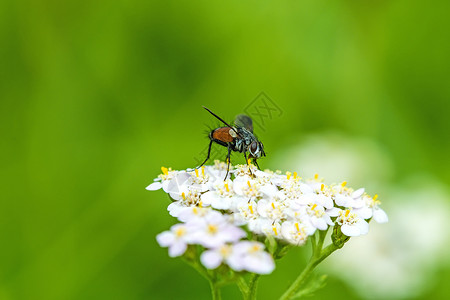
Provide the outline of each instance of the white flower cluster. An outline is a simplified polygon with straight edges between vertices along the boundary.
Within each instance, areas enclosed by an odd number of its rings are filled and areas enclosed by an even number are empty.
[[[199,244],[207,249],[201,254],[201,260],[205,267],[214,269],[224,262],[237,271],[245,270],[262,274],[270,273],[274,268],[272,256],[264,250],[263,244],[255,241],[241,240],[248,236],[242,227],[255,234],[269,236],[289,244],[303,245],[309,236],[314,234],[316,230],[326,230],[329,226],[338,225],[345,236],[359,236],[367,233],[369,226],[367,220],[372,218],[379,223],[387,222],[387,215],[379,206],[377,195],[371,197],[365,193],[363,188],[356,190],[346,187],[346,182],[336,185],[326,186],[317,175],[312,179],[303,180],[295,173],[286,173],[257,170],[253,164],[235,166],[224,181],[227,164],[215,160],[214,166],[205,166],[199,169],[176,171],[162,167],[162,174],[146,189],[151,190],[163,189],[174,200],[168,207],[169,213],[183,223],[174,225],[171,229],[158,235],[157,239],[161,246],[168,247],[170,256],[178,256],[184,254],[188,244]]]

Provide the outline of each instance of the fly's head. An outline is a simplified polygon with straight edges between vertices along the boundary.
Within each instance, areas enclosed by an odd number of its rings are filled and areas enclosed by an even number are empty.
[[[251,157],[255,158],[259,158],[265,156],[266,156],[263,145],[260,141],[256,140],[253,140],[248,147],[248,152],[249,152]]]

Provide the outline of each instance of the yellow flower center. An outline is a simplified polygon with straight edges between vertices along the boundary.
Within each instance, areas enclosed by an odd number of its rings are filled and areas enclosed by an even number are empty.
[[[277,230],[278,229],[274,226],[273,225],[272,229],[276,237],[278,235]]]
[[[208,233],[213,234],[217,233],[218,229],[216,225],[209,224],[208,227]]]
[[[253,245],[249,250],[249,252],[253,253],[256,252],[260,251],[260,246],[258,245]]]
[[[179,237],[183,236],[186,232],[186,229],[183,227],[178,228],[175,232],[175,234],[178,238]]]
[[[168,168],[164,167],[161,167],[161,171],[162,171],[164,175],[168,175]]]

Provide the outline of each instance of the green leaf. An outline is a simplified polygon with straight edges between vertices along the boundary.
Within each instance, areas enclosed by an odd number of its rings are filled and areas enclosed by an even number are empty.
[[[265,240],[265,243],[266,247],[270,253],[271,253],[273,257],[276,252],[278,247],[278,244],[276,240],[273,236],[268,235]]]
[[[292,299],[296,299],[304,297],[310,297],[314,295],[314,293],[321,289],[325,287],[327,278],[329,276],[325,275],[314,275],[292,298]]]

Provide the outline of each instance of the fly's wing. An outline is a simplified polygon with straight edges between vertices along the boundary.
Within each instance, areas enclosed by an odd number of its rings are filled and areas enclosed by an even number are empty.
[[[248,116],[244,114],[241,114],[236,116],[235,123],[236,126],[245,128],[246,129],[253,133],[253,124],[252,119]]]

